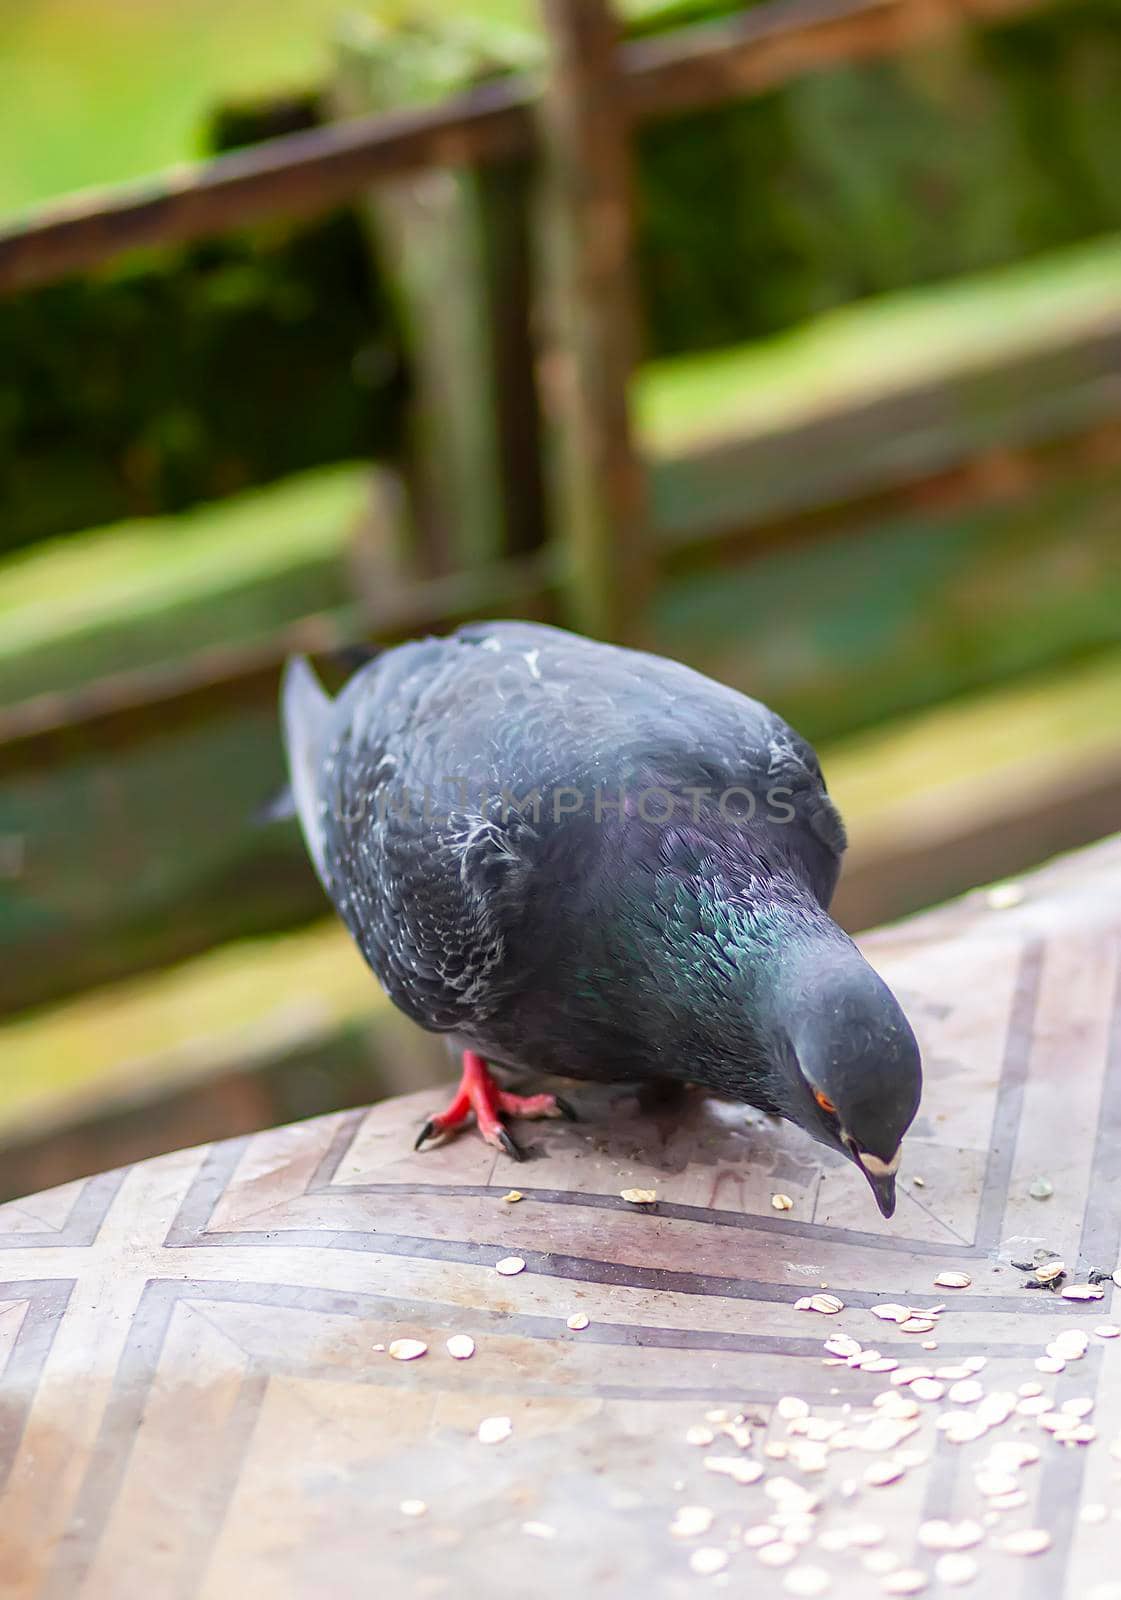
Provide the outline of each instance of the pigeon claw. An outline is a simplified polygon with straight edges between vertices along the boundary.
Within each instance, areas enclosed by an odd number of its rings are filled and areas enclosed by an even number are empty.
[[[507,1118],[539,1119],[564,1117],[576,1121],[574,1110],[566,1102],[551,1094],[519,1095],[502,1090],[494,1080],[484,1059],[474,1052],[464,1052],[461,1080],[456,1094],[447,1109],[428,1118],[421,1129],[413,1147],[418,1150],[429,1140],[439,1135],[457,1132],[467,1123],[473,1112],[478,1131],[485,1140],[513,1160],[524,1161],[525,1155],[504,1125]]]
[[[505,1127],[499,1127],[496,1137],[498,1144],[510,1159],[521,1162],[526,1159],[525,1154],[517,1144]]]

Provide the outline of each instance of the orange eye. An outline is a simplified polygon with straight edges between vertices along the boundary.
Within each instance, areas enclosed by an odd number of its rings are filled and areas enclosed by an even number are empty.
[[[836,1106],[825,1094],[820,1091],[815,1091],[815,1099],[819,1106],[828,1114],[832,1115],[836,1113]]]

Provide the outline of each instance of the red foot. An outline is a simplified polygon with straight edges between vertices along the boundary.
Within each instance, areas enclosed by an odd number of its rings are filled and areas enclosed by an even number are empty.
[[[574,1117],[571,1107],[557,1096],[545,1093],[522,1097],[503,1091],[493,1078],[484,1059],[475,1052],[464,1052],[462,1077],[455,1097],[447,1110],[430,1118],[421,1130],[415,1145],[417,1149],[433,1136],[459,1131],[473,1110],[481,1137],[514,1159],[521,1160],[525,1157],[504,1126],[504,1117],[535,1118]]]

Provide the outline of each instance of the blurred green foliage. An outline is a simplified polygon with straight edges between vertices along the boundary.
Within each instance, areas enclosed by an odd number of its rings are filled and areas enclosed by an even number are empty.
[[[776,92],[731,107],[650,126],[640,136],[641,268],[651,354],[710,348],[787,327],[838,304],[1016,260],[1121,226],[1121,8],[1120,0],[1071,0],[999,27],[979,30],[901,57],[809,75]],[[631,26],[641,33],[742,10],[733,0],[648,0]]]
[[[1121,0],[1070,0],[1067,4],[892,60],[812,75],[758,99],[648,127],[639,140],[641,275],[650,355],[714,348],[788,327],[837,304],[1004,263],[1121,226]],[[173,510],[314,465],[395,451],[405,378],[399,339],[356,215],[343,212],[312,226],[278,225],[0,303],[0,548],[127,516]],[[222,148],[314,122],[321,110],[313,94],[217,115],[211,145]],[[630,7],[632,32],[660,30],[737,11],[731,0],[642,0]],[[525,58],[526,45],[496,31],[493,56]]]
[[[281,223],[171,253],[153,253],[112,273],[70,280],[0,303],[0,548],[14,548],[57,533],[120,519],[172,511],[319,464],[389,453],[395,448],[403,376],[397,338],[355,213],[339,212],[309,227]],[[314,97],[222,109],[212,121],[212,148],[224,149],[312,125],[321,117]]]

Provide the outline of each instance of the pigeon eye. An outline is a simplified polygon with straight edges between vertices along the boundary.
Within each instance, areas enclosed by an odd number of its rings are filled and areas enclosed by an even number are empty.
[[[817,1103],[828,1115],[836,1115],[836,1106],[825,1094],[820,1091],[815,1091],[815,1099]]]

